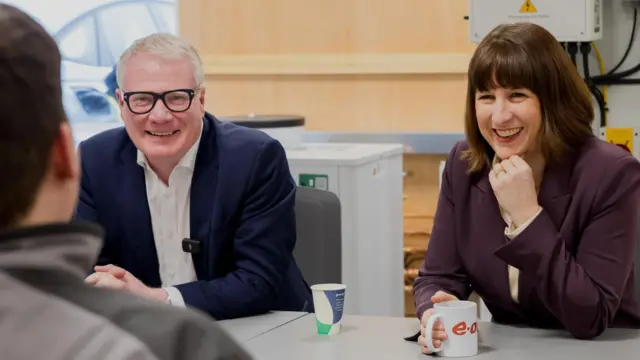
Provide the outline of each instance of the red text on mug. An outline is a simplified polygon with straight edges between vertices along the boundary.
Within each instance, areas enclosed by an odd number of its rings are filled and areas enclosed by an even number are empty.
[[[465,335],[468,331],[471,334],[475,334],[477,331],[477,324],[478,323],[474,322],[469,326],[465,321],[463,321],[456,324],[452,327],[452,332],[454,335],[461,336]]]

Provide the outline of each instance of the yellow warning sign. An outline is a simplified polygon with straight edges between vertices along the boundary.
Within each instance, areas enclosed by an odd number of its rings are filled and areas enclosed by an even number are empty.
[[[533,4],[531,0],[525,0],[524,4],[522,5],[520,9],[520,13],[536,13],[537,11],[536,7]]]
[[[629,152],[633,154],[633,138],[634,132],[633,128],[606,128],[606,141],[616,145]]]

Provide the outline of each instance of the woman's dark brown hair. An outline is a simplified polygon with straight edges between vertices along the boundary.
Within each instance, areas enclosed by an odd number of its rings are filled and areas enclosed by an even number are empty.
[[[470,148],[462,156],[469,161],[469,172],[476,172],[490,165],[494,155],[494,151],[480,133],[476,117],[475,100],[477,91],[483,92],[499,87],[511,89],[529,89],[539,98],[541,108],[542,120],[539,138],[541,151],[548,162],[558,160],[593,135],[591,125],[594,115],[589,89],[559,42],[546,29],[531,23],[521,22],[517,23],[499,25],[484,38],[476,50],[469,64],[465,121],[465,131]]]

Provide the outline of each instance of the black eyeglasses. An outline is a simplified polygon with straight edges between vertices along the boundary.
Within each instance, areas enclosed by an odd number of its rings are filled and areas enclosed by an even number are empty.
[[[152,110],[159,99],[161,99],[165,106],[172,112],[182,112],[187,111],[190,107],[196,91],[192,89],[177,89],[159,93],[149,92],[145,91],[127,92],[123,93],[123,98],[131,112],[135,114],[144,114],[148,113]]]

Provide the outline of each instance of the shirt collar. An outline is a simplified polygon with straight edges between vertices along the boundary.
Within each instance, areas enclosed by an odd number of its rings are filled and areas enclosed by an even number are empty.
[[[201,130],[199,135],[197,139],[193,145],[183,157],[176,166],[176,168],[182,167],[187,168],[193,171],[195,167],[195,163],[197,154],[203,131],[204,125],[205,124],[201,124]],[[137,163],[144,168],[150,168],[148,162],[144,153],[138,149],[137,152]]]

